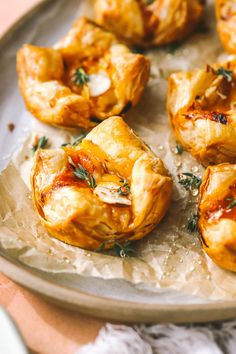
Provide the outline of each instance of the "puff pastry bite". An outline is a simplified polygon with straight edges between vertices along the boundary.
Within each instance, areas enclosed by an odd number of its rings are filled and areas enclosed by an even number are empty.
[[[217,25],[217,29],[222,43],[226,51],[227,51],[234,54],[236,53],[236,1],[234,0],[216,0],[216,9]]]
[[[199,201],[199,218],[198,225],[201,236],[204,249],[214,262],[223,268],[234,271],[236,271],[236,165],[232,165],[228,163],[224,163],[216,166],[210,166],[206,169],[202,184],[200,188]]]
[[[169,114],[176,138],[184,148],[200,161],[203,165],[216,164],[224,162],[236,162],[236,93],[235,79],[236,67],[236,60],[227,62],[222,65],[216,64],[202,69],[172,74],[169,79],[169,83],[167,103],[167,109]]]
[[[80,18],[74,25],[67,35],[52,48],[42,48],[30,45],[24,45],[19,51],[17,57],[17,65],[19,77],[19,85],[27,107],[30,112],[41,121],[58,126],[71,127],[81,127],[88,129],[112,115],[120,114],[132,106],[137,104],[149,77],[150,66],[149,60],[142,55],[131,53],[127,46],[120,44],[114,35],[104,30],[91,21],[85,18]]]
[[[181,40],[191,33],[202,18],[204,7],[204,1],[198,0],[122,0],[95,0],[95,6],[96,20],[105,27],[130,43],[140,45],[162,45],[172,43]]]
[[[43,223],[51,235],[69,244],[92,250],[96,249],[105,242],[106,249],[112,247],[115,241],[122,243],[131,240],[137,240],[147,235],[164,216],[168,207],[172,191],[172,180],[162,162],[133,132],[119,116],[115,116],[108,119],[93,129],[79,145],[66,147],[62,149],[50,150],[38,150],[35,156],[35,160],[31,178],[34,205]]]

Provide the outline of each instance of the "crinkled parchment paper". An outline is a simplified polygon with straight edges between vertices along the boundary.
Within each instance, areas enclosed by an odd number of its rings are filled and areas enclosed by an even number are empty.
[[[50,147],[57,147],[61,144],[73,140],[73,136],[79,135],[77,131],[70,132],[46,126],[35,120],[29,113],[25,112],[32,123],[32,135],[28,137],[23,147],[13,158],[10,163],[0,176],[0,241],[3,248],[27,265],[50,272],[77,274],[108,279],[124,279],[146,287],[175,289],[185,293],[209,299],[236,299],[235,274],[220,269],[203,252],[197,235],[189,233],[187,229],[188,219],[196,209],[196,198],[186,191],[178,184],[177,174],[183,172],[192,172],[200,176],[203,172],[202,168],[186,151],[181,155],[175,155],[175,142],[168,121],[165,108],[167,85],[167,77],[171,72],[203,66],[207,63],[225,58],[215,31],[213,3],[211,4],[207,24],[210,28],[209,33],[200,33],[193,36],[173,52],[173,48],[147,51],[152,63],[152,75],[148,86],[138,106],[127,115],[127,122],[151,147],[164,161],[175,181],[175,188],[171,205],[169,211],[164,219],[149,236],[135,244],[136,257],[122,259],[118,257],[90,252],[74,247],[69,246],[49,236],[41,225],[32,205],[29,183],[29,175],[32,162],[30,150],[34,134],[49,136]]]

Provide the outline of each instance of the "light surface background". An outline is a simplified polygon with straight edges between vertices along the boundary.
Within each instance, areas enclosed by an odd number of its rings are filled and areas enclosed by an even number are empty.
[[[1,35],[19,18],[29,9],[33,7],[36,4],[40,2],[40,0],[0,0],[0,35]]]

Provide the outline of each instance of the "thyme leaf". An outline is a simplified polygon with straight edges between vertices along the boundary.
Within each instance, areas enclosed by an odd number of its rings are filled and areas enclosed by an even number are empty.
[[[122,186],[118,188],[118,194],[124,196],[126,196],[130,194],[130,187],[126,180],[122,179],[121,181],[120,179],[120,183],[124,184]]]
[[[81,133],[78,137],[76,137],[72,143],[65,143],[60,146],[63,147],[70,145],[75,146],[76,146],[83,141],[83,140],[87,135],[88,133],[86,132]]]
[[[186,190],[195,189],[193,188],[198,189],[200,186],[202,181],[201,178],[198,177],[191,173],[189,173],[185,172],[187,173],[183,173],[179,175],[178,174],[179,182],[185,189]]]
[[[228,210],[234,208],[236,205],[236,199],[234,199],[227,207],[226,209]]]
[[[73,76],[73,80],[74,84],[78,85],[76,86],[81,86],[85,84],[90,80],[88,75],[85,73],[84,69],[80,67],[76,69],[74,74]]]
[[[211,30],[210,29],[205,21],[204,22],[200,22],[198,26],[197,31],[199,33],[207,33]]]
[[[94,117],[91,117],[90,120],[91,122],[98,123],[98,124],[102,122],[102,120],[98,118]]]
[[[43,136],[39,138],[37,142],[33,144],[31,150],[33,154],[39,149],[43,149],[47,144],[48,142],[48,138],[45,136]]]
[[[93,176],[80,164],[78,164],[78,167],[80,168],[75,167],[74,170],[74,175],[78,178],[86,181],[90,188],[95,188],[96,186],[96,182]]]
[[[225,67],[220,67],[216,72],[217,75],[220,75],[225,77],[228,82],[232,82],[232,73],[234,73],[230,70],[223,68]]]
[[[177,43],[173,43],[167,46],[167,49],[170,54],[174,54],[176,51],[177,50],[180,48],[181,44],[182,43],[175,42]]]
[[[122,258],[129,257],[133,255],[135,250],[130,247],[131,242],[127,242],[124,244],[123,245],[117,242],[116,241],[113,248],[117,256],[121,257]]]
[[[105,240],[104,242],[102,242],[100,246],[95,250],[95,252],[99,252],[97,253],[102,252],[105,250],[106,242]]]
[[[192,233],[198,231],[198,216],[197,214],[193,214],[187,226],[188,231],[190,231]]]
[[[180,155],[182,154],[184,150],[182,146],[180,144],[176,144],[176,152],[179,156]]]
[[[131,245],[131,242],[129,241],[121,245],[119,242],[115,242],[112,248],[110,249],[113,250],[115,252],[116,256],[123,258],[129,257],[133,256],[135,252],[133,248],[129,245]],[[94,251],[97,252],[104,252],[105,250],[105,248],[106,244],[110,241],[105,241]]]
[[[120,114],[124,114],[128,112],[132,107],[132,101],[128,101],[127,103],[120,113]]]
[[[80,133],[82,134],[80,135],[74,139],[73,143],[72,141],[72,146],[75,146],[82,142],[85,137],[87,136],[88,132],[82,132],[84,133]]]
[[[227,115],[223,113],[216,112],[212,112],[212,119],[216,122],[218,122],[225,125],[225,123],[226,125],[228,121],[227,119]]]
[[[150,5],[156,0],[145,0],[146,5]]]

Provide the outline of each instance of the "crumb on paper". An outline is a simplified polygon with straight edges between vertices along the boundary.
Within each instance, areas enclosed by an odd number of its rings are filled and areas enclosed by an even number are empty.
[[[13,132],[15,128],[15,124],[14,123],[10,123],[9,122],[8,127],[9,132]]]

